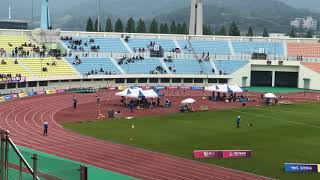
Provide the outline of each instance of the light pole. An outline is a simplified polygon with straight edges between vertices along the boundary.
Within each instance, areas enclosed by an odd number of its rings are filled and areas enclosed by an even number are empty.
[[[98,0],[97,5],[98,13],[97,17],[98,23],[97,31],[100,32],[100,8],[101,0]]]

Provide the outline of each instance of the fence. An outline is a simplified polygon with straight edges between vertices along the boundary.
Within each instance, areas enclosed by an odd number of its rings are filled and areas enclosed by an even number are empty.
[[[0,148],[0,179],[3,180],[55,180],[73,179],[76,180],[87,180],[88,176],[87,167],[74,162],[63,159],[58,159],[53,157],[47,156],[40,154],[35,154],[30,150],[22,148],[19,149],[9,137],[9,132],[4,130],[0,130],[1,139]]]

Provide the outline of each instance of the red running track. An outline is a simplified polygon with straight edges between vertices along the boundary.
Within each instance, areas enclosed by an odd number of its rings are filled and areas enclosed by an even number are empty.
[[[215,180],[264,180],[269,178],[216,166],[154,152],[122,145],[85,136],[63,129],[54,119],[56,113],[71,106],[72,94],[61,94],[63,95],[43,96],[16,100],[0,104],[0,128],[9,130],[13,140],[19,145],[59,156],[95,166],[141,179],[182,180],[202,180],[206,179]],[[80,105],[96,101],[93,95],[83,94],[77,95]],[[44,121],[50,122],[49,137],[42,136],[42,125]]]

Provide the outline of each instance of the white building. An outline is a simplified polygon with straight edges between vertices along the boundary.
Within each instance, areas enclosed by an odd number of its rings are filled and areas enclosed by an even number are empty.
[[[297,18],[293,21],[290,22],[290,26],[297,28],[302,28],[306,29],[317,30],[318,23],[316,19],[311,18],[313,17],[308,17],[306,18]]]

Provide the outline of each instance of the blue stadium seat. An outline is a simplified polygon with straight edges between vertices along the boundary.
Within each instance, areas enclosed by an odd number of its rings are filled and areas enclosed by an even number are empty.
[[[85,51],[91,51],[91,46],[100,46],[100,52],[106,52],[123,53],[127,53],[128,51],[127,49],[122,42],[120,38],[110,38],[86,37],[82,37],[80,38],[74,38],[74,40],[82,40],[82,44],[81,47],[83,47]],[[63,41],[67,46],[71,46],[70,41]],[[95,41],[95,43],[89,43],[89,40],[93,38]],[[77,46],[77,51],[80,51],[79,48],[81,46]],[[83,45],[85,44],[83,43],[88,42],[88,46]]]
[[[124,62],[121,66],[124,71],[128,74],[150,74],[150,71],[152,71],[156,70],[156,67],[161,66],[162,68],[162,64],[160,60],[161,59],[151,58],[150,59],[136,60],[132,63],[127,63],[125,60]]]
[[[222,74],[226,74],[228,75],[233,73],[237,71],[249,63],[249,61],[239,60],[216,60],[218,61],[214,61],[216,67],[218,72],[215,73],[219,74],[221,70]]]
[[[150,42],[155,42],[156,45],[160,45],[163,49],[165,52],[169,52],[173,50],[172,49],[176,48],[176,46],[173,40],[165,39],[137,39],[131,38],[133,39],[129,39],[128,44],[129,46],[133,51],[135,48],[137,52],[140,47],[141,49],[143,48],[147,49],[150,44]]]
[[[277,43],[259,42],[232,42],[234,48],[235,54],[251,54],[255,52],[259,52],[259,49],[264,49],[265,52],[269,55],[284,55],[284,52],[282,43]]]
[[[190,40],[190,44],[191,43],[194,50],[197,54],[202,54],[203,52],[207,53],[208,52],[213,55],[227,55],[231,54],[230,51],[229,44],[228,46],[228,41],[217,41],[199,40]],[[189,53],[189,50],[190,46],[187,40],[178,40],[179,43],[184,52],[185,53]],[[192,50],[191,53],[193,53]]]
[[[111,59],[107,58],[81,58],[81,62],[83,63],[77,65],[73,65],[82,75],[86,75],[85,74],[92,71],[93,70],[98,72],[98,74],[104,74],[106,73],[99,72],[101,68],[105,71],[112,72],[110,73],[122,74],[112,61]],[[66,58],[70,64],[74,64],[72,63],[76,60],[73,58]]]
[[[213,68],[209,61],[206,61],[199,63],[199,61],[194,59],[173,59],[172,62],[166,62],[167,66],[172,68],[171,72],[173,73],[180,74],[201,74],[201,70],[203,74],[213,74],[212,68],[213,70]],[[173,67],[176,67],[176,72],[173,71]]]

